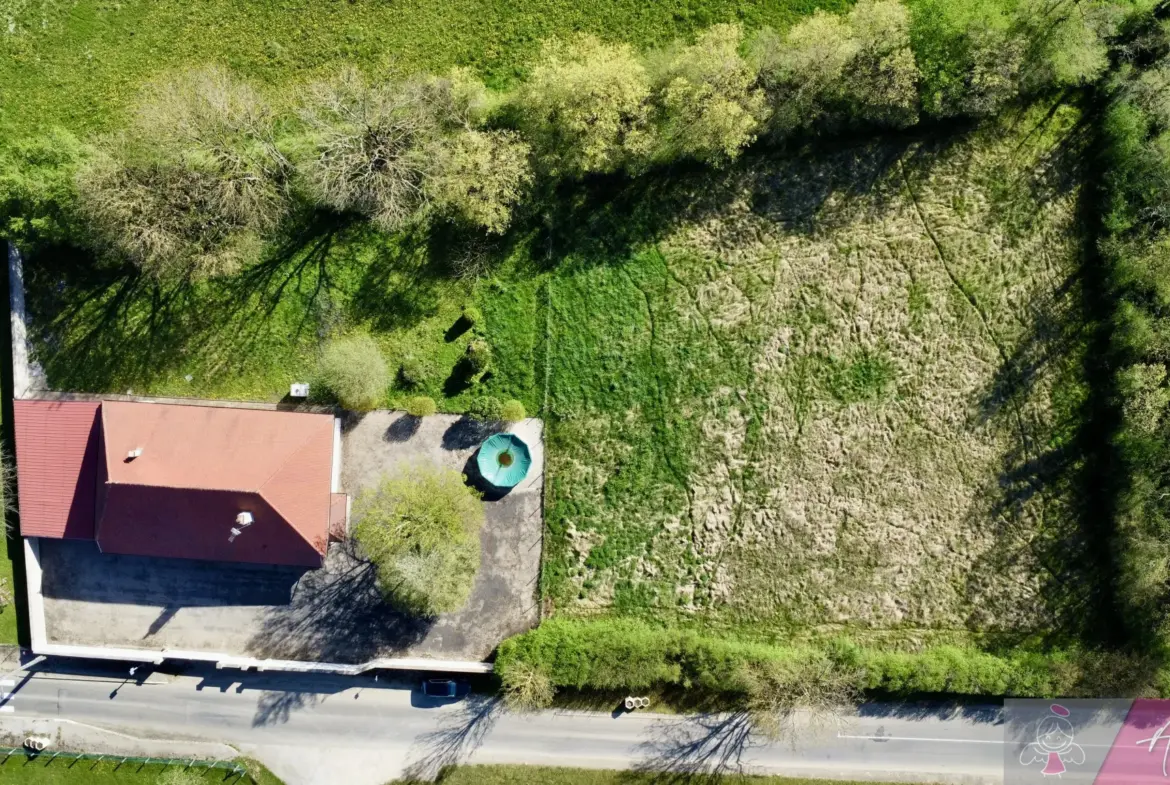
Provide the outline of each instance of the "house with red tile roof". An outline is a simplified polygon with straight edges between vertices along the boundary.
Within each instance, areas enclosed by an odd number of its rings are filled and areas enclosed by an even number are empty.
[[[314,567],[321,566],[331,533],[344,532],[348,504],[339,489],[340,443],[333,415],[216,406],[106,400],[15,400],[14,405],[21,534],[28,537],[94,540],[103,553]]]

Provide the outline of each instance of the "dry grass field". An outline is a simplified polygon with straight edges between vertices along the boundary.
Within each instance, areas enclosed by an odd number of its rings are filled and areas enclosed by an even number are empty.
[[[1003,128],[926,141],[897,140],[796,159],[754,158],[729,171],[683,180],[653,198],[683,208],[683,215],[622,261],[570,260],[550,285],[550,492],[545,587],[550,604],[560,613],[630,612],[736,629],[757,636],[834,634],[845,626],[857,634],[960,638],[987,634],[1080,636],[1092,623],[1098,600],[1100,554],[1075,482],[1086,461],[1080,435],[1091,393],[1084,371],[1087,331],[1078,218],[1077,113],[1061,108],[1015,118]]]

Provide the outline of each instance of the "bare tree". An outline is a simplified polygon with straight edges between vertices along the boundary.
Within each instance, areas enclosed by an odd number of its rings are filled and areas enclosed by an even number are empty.
[[[396,231],[422,216],[428,201],[424,184],[434,162],[426,147],[440,132],[440,122],[428,101],[427,83],[406,84],[393,82],[371,85],[356,69],[347,69],[331,82],[315,85],[301,113],[311,135],[313,154],[301,167],[309,193],[324,206],[340,211],[354,211],[368,216],[383,229]]]
[[[521,659],[510,661],[500,675],[504,693],[504,703],[510,710],[522,712],[539,710],[551,705],[556,692],[549,675],[540,667]]]
[[[276,226],[287,212],[287,179],[290,165],[275,145],[271,110],[253,89],[219,69],[207,68],[183,73],[149,84],[136,110],[134,124],[128,133],[104,139],[95,155],[77,174],[79,213],[87,220],[96,244],[123,255],[156,276],[204,277],[232,272],[260,254],[263,234]]]
[[[746,707],[755,730],[773,739],[798,737],[802,729],[795,720],[800,717],[805,720],[804,730],[813,731],[839,723],[847,710],[858,702],[860,694],[858,673],[826,659],[814,658],[807,660],[759,663],[743,666],[741,677],[746,695]]]

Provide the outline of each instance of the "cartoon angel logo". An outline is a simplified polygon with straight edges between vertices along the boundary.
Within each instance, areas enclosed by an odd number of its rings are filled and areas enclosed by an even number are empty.
[[[1086,758],[1083,748],[1075,743],[1073,727],[1068,719],[1070,712],[1066,707],[1053,703],[1050,707],[1052,714],[1045,717],[1037,723],[1036,741],[1025,747],[1020,756],[1020,763],[1025,766],[1041,763],[1044,765],[1041,775],[1060,777],[1066,770],[1066,764],[1079,765],[1084,763]]]

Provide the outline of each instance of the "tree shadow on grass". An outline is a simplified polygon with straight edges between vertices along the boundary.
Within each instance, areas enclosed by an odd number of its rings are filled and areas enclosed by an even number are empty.
[[[343,218],[312,214],[300,228],[291,228],[266,258],[233,277],[197,282],[187,280],[159,281],[127,263],[102,262],[84,250],[67,247],[41,249],[28,260],[26,270],[30,333],[50,384],[56,389],[105,392],[145,387],[179,367],[197,365],[207,373],[225,376],[247,373],[269,345],[296,347],[315,318],[318,323],[330,319],[331,265],[338,263],[339,244],[349,246],[350,227]],[[295,298],[299,308],[281,307]]]
[[[1048,618],[1035,620],[1037,628],[996,636],[1000,645],[1029,642],[1053,646],[1086,645],[1108,649],[1126,646],[1122,625],[1118,625],[1111,543],[1116,500],[1109,473],[1111,443],[1118,424],[1110,351],[1112,323],[1106,271],[1096,248],[1099,217],[1094,188],[1081,181],[1087,173],[1083,163],[1092,133],[1082,122],[1059,137],[1041,157],[1040,165],[1014,174],[1015,187],[1026,194],[1025,204],[1040,205],[1064,196],[1081,183],[1076,230],[1082,239],[1079,267],[1044,296],[1033,298],[1016,310],[1024,331],[1009,342],[997,340],[1002,361],[977,407],[976,424],[995,424],[1012,435],[1012,445],[1003,454],[999,482],[970,514],[991,517],[996,528],[993,548],[973,567],[968,592],[975,610],[968,625],[979,629],[978,615],[984,603],[978,585],[978,575],[1009,574],[1022,563],[1037,563],[1043,571],[1037,596]],[[994,337],[1002,328],[990,321],[987,328]],[[1142,672],[1141,663],[1133,662],[1128,669]],[[1055,109],[1041,123],[1051,122]]]

